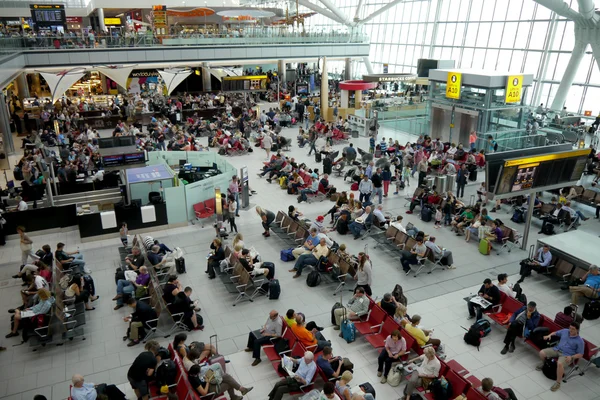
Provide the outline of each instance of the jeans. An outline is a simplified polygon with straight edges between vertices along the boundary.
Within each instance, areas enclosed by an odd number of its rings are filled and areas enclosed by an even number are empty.
[[[398,359],[391,358],[388,354],[388,352],[384,349],[380,354],[378,358],[378,372],[383,372],[383,377],[387,377],[391,368],[392,363],[396,361],[396,362],[401,361],[398,357]]]
[[[352,233],[355,238],[358,238],[361,234],[361,233],[364,229],[365,228],[363,224],[357,222],[353,222],[349,225],[349,229]]]
[[[310,147],[308,155],[310,156],[311,155],[314,150],[316,154],[317,152],[315,145],[315,141],[311,141],[310,143]]]
[[[331,346],[331,341],[325,339],[325,338],[320,331],[315,334],[315,338],[317,339],[317,351],[323,350],[325,347],[330,346]]]
[[[468,307],[469,315],[472,316],[476,316],[476,320],[477,320],[481,319],[483,315],[483,311],[482,307],[469,301],[468,303]]]
[[[378,204],[381,204],[382,202],[383,191],[382,187],[375,187],[373,191],[373,195],[378,197]]]
[[[281,400],[284,394],[299,390],[301,384],[295,379],[291,377],[287,377],[277,382],[269,394],[269,400]]]
[[[311,194],[316,193],[311,189],[304,189],[300,191],[301,200],[303,201],[307,201],[307,194]]]
[[[318,259],[311,253],[307,253],[309,254],[304,254],[298,257],[298,258],[293,268],[297,270],[296,275],[301,275],[302,271],[304,267],[309,265],[312,266],[316,266],[318,262]]]
[[[163,151],[166,151],[166,144],[163,140],[162,142],[157,142],[157,148]]]
[[[369,202],[369,201],[371,194],[372,193],[363,193],[361,192],[359,196],[359,200],[361,203],[365,202]]]
[[[132,282],[128,281],[129,280],[120,279],[117,283],[117,294],[126,295],[132,295],[135,291],[135,287]],[[121,297],[116,300],[118,306],[119,305],[123,305],[123,297]]]
[[[401,263],[404,271],[406,272],[410,271],[410,265],[417,262],[417,258],[416,254],[414,254],[407,250],[403,250],[400,257]]]
[[[455,197],[460,198],[458,197],[462,198],[464,196],[464,192],[465,184],[463,183],[457,183],[457,196]]]

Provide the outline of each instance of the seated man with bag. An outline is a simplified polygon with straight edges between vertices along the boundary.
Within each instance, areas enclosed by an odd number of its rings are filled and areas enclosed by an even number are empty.
[[[134,298],[130,298],[127,302],[128,306],[135,310],[133,313],[128,316],[123,318],[124,321],[130,323],[128,330],[128,335],[124,337],[124,340],[131,339],[127,346],[132,347],[140,342],[140,329],[144,330],[144,329],[148,328],[148,322],[157,319],[157,312],[149,305],[142,301],[138,301]],[[156,321],[150,324],[155,324],[158,322]]]
[[[309,230],[309,235],[305,241],[303,245],[293,249],[292,253],[297,260],[301,255],[305,254],[309,254],[315,246],[319,244],[318,231],[313,228]]]
[[[520,262],[520,274],[521,276],[517,283],[522,283],[526,277],[531,275],[531,271],[533,270],[537,272],[543,272],[543,269],[547,269],[550,264],[552,260],[552,255],[550,249],[548,245],[544,245],[542,248],[538,249],[534,258],[532,259],[526,259]]]
[[[244,351],[248,352],[252,352],[254,360],[252,366],[258,365],[261,361],[260,354],[262,345],[271,343],[271,339],[282,337],[283,329],[283,322],[276,310],[272,310],[267,320],[261,329],[257,331],[252,331],[249,333],[247,347]]]
[[[486,300],[490,302],[492,306],[500,303],[501,297],[500,292],[497,286],[495,286],[489,278],[486,278],[478,292],[478,295],[482,297]],[[483,310],[481,306],[470,301],[469,300],[468,305],[469,316],[468,319],[476,318],[477,321],[482,318]]]
[[[515,348],[515,341],[518,336],[523,335],[526,339],[532,331],[538,326],[540,319],[540,315],[536,308],[536,303],[532,301],[515,312],[514,312],[509,321],[509,326],[505,336],[504,343],[505,345],[501,352],[503,356],[508,352],[514,352]]]
[[[317,366],[314,360],[314,354],[310,351],[306,351],[303,358],[298,360],[292,358],[294,364],[298,364],[298,368],[295,372],[293,376],[289,376],[277,382],[269,394],[269,400],[281,400],[284,394],[300,390],[300,387],[311,383],[317,368]]]
[[[83,375],[75,374],[72,377],[71,400],[75,400],[125,400],[126,396],[114,385],[101,384],[97,385],[90,383],[85,383]]]
[[[348,319],[355,320],[359,319],[362,316],[367,314],[369,310],[369,304],[370,302],[367,296],[365,296],[365,290],[361,287],[357,287],[354,296],[351,298],[346,307],[340,308],[334,310],[335,323],[334,330],[340,330],[341,321],[345,314]]]
[[[115,310],[122,308],[124,295],[132,296],[130,295],[134,293],[136,298],[140,298],[146,296],[148,286],[151,279],[146,266],[141,266],[138,271],[139,271],[135,279],[120,279],[117,283],[117,295],[112,299],[117,302]],[[128,274],[134,274],[134,272],[128,272]]]
[[[334,357],[332,353],[332,347],[326,346],[323,350],[322,354],[318,356],[316,363],[323,372],[328,379],[340,377],[343,372],[348,371],[353,372],[354,365],[350,361],[348,358],[344,358],[339,356]]]
[[[566,367],[572,364],[575,360],[583,357],[585,345],[584,341],[579,335],[579,324],[576,322],[572,322],[568,329],[564,329],[551,333],[543,338],[548,341],[553,336],[560,338],[559,344],[551,348],[547,348],[540,351],[539,354],[542,363],[536,366],[536,370],[541,371],[547,358],[558,358],[557,362],[556,381],[550,391],[556,391],[560,389],[561,383]]]
[[[253,389],[253,387],[246,388],[241,385],[230,375],[223,372],[221,365],[217,363],[209,366],[201,367],[196,364],[191,366],[188,373],[188,379],[190,384],[200,396],[205,396],[211,393],[221,394],[227,392],[231,400],[242,400],[245,395]],[[235,390],[240,392],[241,396],[235,394]]]
[[[151,264],[152,264],[156,271],[168,270],[168,273],[174,272],[175,267],[175,263],[173,259],[167,255],[161,253],[161,249],[159,245],[153,245],[150,252],[147,253],[148,259]]]
[[[323,349],[327,346],[331,346],[331,342],[325,339],[323,335],[315,324],[314,325],[310,322],[312,329],[309,330],[306,324],[302,315],[297,315],[296,320],[296,324],[291,327],[293,332],[301,343],[306,347],[314,347],[316,344],[316,351],[319,351]]]
[[[584,284],[577,286],[570,286],[569,290],[572,296],[572,304],[577,305],[580,296],[582,295],[588,297],[598,297],[598,290],[600,287],[600,270],[598,266],[594,265],[590,265],[588,272],[580,279]]]
[[[300,255],[296,261],[293,269],[289,270],[289,272],[295,272],[293,278],[297,278],[301,276],[302,271],[306,265],[316,266],[321,258],[328,256],[329,252],[329,248],[326,243],[326,239],[323,237],[321,237],[318,245],[314,247],[310,253]]]
[[[358,218],[349,225],[349,229],[352,233],[355,240],[359,238],[363,231],[370,229],[373,223],[374,214],[371,211],[371,207],[367,206],[364,213]]]

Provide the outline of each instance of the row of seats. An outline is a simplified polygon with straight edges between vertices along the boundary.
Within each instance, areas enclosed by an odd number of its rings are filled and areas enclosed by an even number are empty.
[[[171,358],[174,362],[177,369],[176,378],[176,383],[172,386],[175,386],[175,391],[179,399],[204,400],[227,400],[223,393],[208,393],[201,397],[196,390],[191,385],[188,379],[188,375],[180,356],[173,348],[172,344],[169,344],[168,348]]]
[[[220,267],[219,276],[228,292],[237,295],[234,301],[233,306],[244,300],[253,302],[256,297],[268,294],[268,289],[265,285],[267,279],[261,279],[257,276],[253,276],[244,268],[235,255],[231,248],[227,246],[224,251],[225,255],[225,259]]]
[[[215,214],[216,205],[216,201],[214,197],[209,199],[202,202],[197,203],[193,205],[194,213],[195,211],[196,220],[201,222],[203,228],[204,227],[203,220],[210,218]]]
[[[508,317],[513,314],[521,308],[523,304],[517,300],[501,292],[501,300],[499,304],[491,307],[487,310],[483,314],[500,326],[508,327],[505,323]],[[576,374],[583,375],[585,371],[592,363],[592,359],[598,354],[599,348],[595,345],[583,338],[585,345],[584,350],[583,361],[575,360],[572,365],[571,369],[565,372],[563,382],[565,382]],[[544,327],[548,328],[550,333],[563,329],[559,325],[554,322],[553,319],[540,313],[540,321],[538,327]],[[535,342],[528,338],[523,341],[532,347],[538,352],[543,349],[537,346]]]

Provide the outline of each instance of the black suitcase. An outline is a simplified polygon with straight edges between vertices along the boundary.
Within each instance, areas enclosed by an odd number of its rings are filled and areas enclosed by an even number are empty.
[[[279,298],[281,292],[281,288],[278,280],[274,279],[269,282],[269,298],[270,300],[274,300]]]
[[[585,320],[594,320],[599,318],[600,316],[600,302],[598,301],[593,300],[587,303],[586,303],[583,310],[582,315]]]
[[[431,208],[427,207],[424,206],[422,210],[421,211],[421,220],[424,222],[430,222],[432,219],[433,211]]]
[[[374,388],[369,382],[365,382],[365,383],[359,385],[359,387],[366,393],[370,393],[375,399],[376,397],[376,393]]]
[[[332,172],[332,162],[331,158],[327,157],[323,160],[323,173],[327,174],[331,174]]]
[[[88,291],[88,292],[91,296],[95,296],[95,287],[93,279],[90,275],[85,275],[83,276],[84,282],[84,289]]]
[[[318,164],[319,163],[322,161],[322,157],[321,153],[317,151],[315,154],[315,160]]]
[[[182,258],[175,259],[175,262],[176,270],[178,274],[182,274],[186,273],[185,259],[184,257],[180,257]]]
[[[15,180],[24,180],[24,177],[21,168],[17,167],[15,167],[13,171],[13,175]]]
[[[269,281],[270,280],[274,278],[275,272],[275,265],[274,263],[265,261],[265,262],[262,263],[261,268],[269,269],[267,270],[269,271],[266,277]]]
[[[469,179],[471,181],[476,181],[477,179],[477,169],[475,169],[469,172],[468,180]]]

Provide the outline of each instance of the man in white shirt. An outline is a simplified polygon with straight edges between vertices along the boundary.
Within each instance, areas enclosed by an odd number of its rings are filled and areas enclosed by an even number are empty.
[[[406,231],[402,224],[403,217],[399,215],[396,220],[395,222],[391,223],[391,226],[406,234]]]
[[[257,331],[251,331],[249,334],[246,352],[253,352],[254,361],[251,366],[256,366],[261,362],[260,355],[261,346],[270,343],[273,338],[281,337],[283,330],[282,320],[276,310],[272,310],[267,320],[261,329]]]
[[[517,292],[513,290],[513,289],[512,285],[508,285],[507,283],[508,279],[508,275],[504,273],[502,273],[498,275],[498,282],[497,286],[500,291],[504,293],[508,296],[514,298],[518,297],[517,296]]]
[[[380,226],[383,226],[387,221],[387,220],[382,210],[383,210],[383,204],[382,206],[381,204],[376,207],[375,211],[373,211],[374,216],[376,217],[380,224]]]
[[[16,199],[18,202],[17,210],[20,211],[24,211],[28,210],[28,206],[26,202],[19,196]]]

